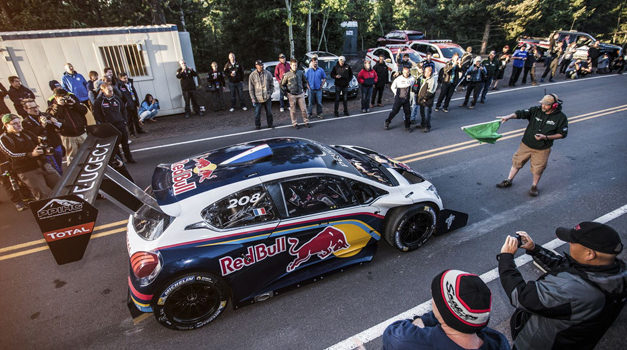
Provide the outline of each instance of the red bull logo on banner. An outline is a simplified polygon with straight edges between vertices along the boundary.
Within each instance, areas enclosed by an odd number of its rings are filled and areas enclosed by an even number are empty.
[[[338,251],[349,248],[350,246],[347,242],[344,232],[332,226],[329,226],[301,246],[300,248],[295,249],[299,242],[298,238],[287,238],[290,245],[289,254],[296,257],[293,261],[288,264],[286,271],[289,272],[293,271],[302,264],[308,261],[312,256],[316,255],[318,258],[323,259]]]
[[[216,177],[213,173],[217,167],[217,165],[206,159],[207,158],[200,158],[194,159],[195,165],[193,172],[199,176],[199,183],[201,183],[205,180],[214,178]]]

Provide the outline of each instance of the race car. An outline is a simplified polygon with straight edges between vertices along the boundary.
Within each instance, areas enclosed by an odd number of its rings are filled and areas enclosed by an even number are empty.
[[[128,282],[131,302],[128,307],[144,312],[152,312],[162,325],[175,329],[194,329],[204,326],[220,315],[230,301],[237,307],[266,299],[284,288],[348,266],[371,260],[382,237],[392,246],[402,251],[411,251],[423,245],[438,229],[443,232],[465,225],[464,214],[445,210],[434,186],[406,165],[371,150],[355,146],[330,146],[314,141],[297,138],[276,138],[244,143],[211,151],[168,164],[159,164],[152,177],[152,191],[162,212],[145,205],[129,218],[127,236],[130,270]]]
[[[202,327],[220,315],[230,302],[237,307],[264,300],[288,288],[313,281],[319,277],[372,259],[382,238],[393,247],[406,252],[419,248],[434,234],[441,234],[466,225],[468,214],[445,209],[433,184],[406,165],[374,151],[358,146],[327,145],[302,138],[271,138],[224,147],[156,167],[149,187],[144,191],[115,169],[121,169],[114,156],[119,144],[119,131],[107,123],[89,127],[88,136],[50,198],[31,203],[30,207],[57,264],[66,264],[82,259],[94,227],[98,211],[93,205],[99,193],[129,213],[126,240],[129,259],[128,292],[127,304],[133,318],[150,311],[162,325],[174,329],[184,330]]]

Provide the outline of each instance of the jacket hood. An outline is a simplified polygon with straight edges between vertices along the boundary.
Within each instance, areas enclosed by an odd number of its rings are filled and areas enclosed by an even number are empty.
[[[588,279],[606,293],[614,295],[621,295],[625,296],[627,293],[627,271],[625,268],[625,263],[617,258],[615,264],[610,267],[605,267],[601,270],[591,269],[587,270]]]

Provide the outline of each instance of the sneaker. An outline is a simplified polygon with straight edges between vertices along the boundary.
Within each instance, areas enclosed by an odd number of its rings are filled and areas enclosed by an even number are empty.
[[[245,107],[242,107],[243,112],[244,111],[247,111],[247,107],[243,106]]]
[[[500,188],[507,188],[512,186],[512,181],[508,179],[506,179],[499,183],[495,186],[497,187]]]
[[[282,106],[280,109],[280,112],[284,112],[285,110]]]
[[[131,144],[132,142],[133,141],[129,139],[127,143],[127,144]]]
[[[389,128],[390,122],[386,120],[384,123],[384,128],[385,130],[389,130]]]
[[[318,114],[317,117],[319,119],[324,119],[324,116],[322,114]]]
[[[534,197],[538,196],[539,192],[538,191],[537,186],[531,186],[530,190],[529,191],[529,195],[533,197]]]
[[[16,203],[15,202],[15,207],[18,212],[21,212],[27,209],[28,209],[28,207],[24,202],[20,201]]]
[[[362,113],[366,113],[366,109],[362,109],[361,111]]]
[[[471,104],[471,105],[467,107],[470,109],[474,109],[475,107],[476,106]]]
[[[425,133],[429,133],[430,132],[430,128],[429,127],[425,127],[427,128],[424,128],[423,132]]]
[[[234,112],[235,109],[234,108],[230,108],[229,111],[230,112]]]
[[[367,112],[365,113],[369,113],[369,109],[364,110]]]
[[[448,113],[449,112],[447,108],[443,108],[442,111],[446,113]]]
[[[434,110],[436,112],[437,112],[441,109],[439,107],[435,107]]]

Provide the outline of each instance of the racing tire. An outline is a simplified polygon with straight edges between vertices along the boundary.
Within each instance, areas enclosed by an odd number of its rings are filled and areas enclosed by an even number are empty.
[[[384,232],[384,239],[393,247],[404,252],[415,250],[425,244],[428,239],[432,236],[436,229],[437,219],[437,212],[433,205],[425,203],[408,207],[394,208],[389,215]]]
[[[176,278],[163,289],[154,303],[154,314],[158,322],[166,327],[177,330],[190,330],[199,328],[211,322],[223,312],[228,302],[228,292],[224,282],[211,274],[203,273],[191,273]]]

